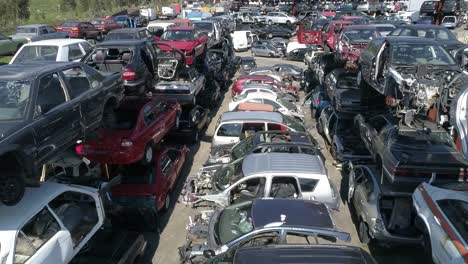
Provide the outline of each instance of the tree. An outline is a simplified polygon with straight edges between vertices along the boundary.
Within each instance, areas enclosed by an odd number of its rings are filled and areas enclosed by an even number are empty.
[[[17,3],[17,15],[19,19],[29,19],[30,15],[29,6],[29,0],[18,0]]]

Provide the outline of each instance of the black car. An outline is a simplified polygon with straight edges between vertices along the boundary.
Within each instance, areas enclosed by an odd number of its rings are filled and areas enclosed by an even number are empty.
[[[154,37],[148,29],[144,28],[123,28],[119,29],[116,29],[111,31],[106,35],[105,40],[105,41],[116,40],[137,40],[154,41]]]
[[[301,263],[316,264],[328,263],[341,264],[376,264],[377,262],[364,250],[358,247],[333,244],[323,244],[311,245],[298,244],[294,245],[259,245],[242,247],[235,253],[232,264],[266,264],[275,263],[279,260],[283,263],[294,263],[299,260]],[[218,263],[215,258],[214,260],[207,263]]]
[[[450,135],[442,128],[437,127],[433,122],[415,122],[412,127],[398,124],[393,116],[387,115],[375,115],[369,118],[359,114],[355,118],[354,123],[355,127],[359,132],[362,140],[372,156],[377,165],[380,175],[387,178],[391,183],[399,183],[412,184],[416,186],[423,181],[428,181],[435,172],[438,181],[457,181],[461,176],[464,177],[468,164],[457,150]]]
[[[323,109],[317,122],[317,131],[323,136],[325,140],[330,146],[330,153],[333,158],[339,162],[352,161],[368,161],[372,158],[368,151],[362,142],[360,135],[353,130],[353,115],[338,113],[330,106],[328,106]]]
[[[83,63],[61,63],[46,63],[11,65],[1,66],[0,71],[0,106],[1,110],[0,119],[0,168],[2,172],[0,178],[0,201],[7,205],[13,205],[20,201],[24,193],[25,184],[33,186],[38,184],[42,166],[51,161],[59,154],[101,126],[110,127],[115,119],[114,110],[118,105],[124,94],[124,89],[120,74],[114,74],[104,75]]]
[[[361,94],[359,88],[357,84],[356,75],[348,72],[344,69],[340,68],[334,70],[328,74],[325,78],[324,86],[327,92],[329,98],[336,111],[340,112],[357,113],[365,111],[366,107],[361,103]]]
[[[258,29],[259,35],[262,38],[266,38],[270,39],[274,37],[288,38],[289,39],[293,34],[293,30],[289,27],[278,25],[266,25],[263,27]]]
[[[426,111],[433,106],[435,97],[441,96],[440,91],[447,91],[447,96],[442,96],[442,107],[446,107],[456,95],[465,78],[461,74],[460,66],[444,48],[437,42],[431,39],[404,37],[391,37],[387,37],[372,40],[366,49],[361,52],[359,60],[359,68],[357,80],[359,86],[366,84],[373,88],[365,90],[363,97],[368,97],[367,93],[374,91],[383,96],[395,99],[395,107],[399,104],[406,109],[416,109]],[[407,28],[402,26],[401,30]]]
[[[290,52],[286,54],[287,59],[289,60],[298,61],[304,61],[304,57],[305,55],[309,50],[309,48],[300,48],[292,50]]]
[[[126,94],[142,94],[148,91],[152,91],[154,84],[158,81],[157,68],[157,55],[153,47],[147,41],[135,40],[122,40],[120,41],[106,41],[97,44],[95,50],[82,59],[83,62],[103,72],[117,72],[121,73],[123,78]]]
[[[204,129],[208,126],[211,121],[211,116],[209,108],[204,108],[198,105],[194,106],[182,106],[182,112],[179,120],[180,124],[178,129],[171,132],[168,136],[171,139],[178,142],[181,140],[190,141],[188,142],[194,143],[198,142],[203,133]]]
[[[459,41],[455,35],[448,29],[442,26],[429,24],[418,24],[416,25],[402,25],[397,28],[388,35],[389,36],[417,37],[427,39],[434,40],[441,45],[448,51],[453,51],[458,49],[463,46],[463,43]]]
[[[247,74],[253,69],[257,67],[257,65],[254,57],[241,57],[240,68],[241,75],[242,74]]]

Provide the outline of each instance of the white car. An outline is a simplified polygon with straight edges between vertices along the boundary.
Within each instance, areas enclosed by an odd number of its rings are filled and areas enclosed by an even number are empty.
[[[290,16],[287,13],[283,12],[269,12],[266,16],[265,14],[265,19],[266,23],[270,25],[273,24],[285,24],[290,25],[294,24],[298,21],[296,17]]]
[[[54,39],[52,40],[46,40],[38,41],[26,44],[21,47],[12,59],[9,64],[13,64],[29,62],[42,62],[46,61],[50,62],[59,61],[80,61],[84,55],[93,50],[93,46],[88,41],[81,39]]]
[[[252,103],[265,104],[273,106],[274,111],[276,111],[299,120],[302,121],[304,120],[304,116],[302,112],[301,112],[296,104],[289,102],[285,100],[281,97],[276,94],[269,93],[265,92],[251,92],[253,93],[248,93],[234,97],[229,105],[229,111],[233,111],[237,108],[239,104],[244,103]]]
[[[74,257],[102,226],[105,217],[103,204],[97,189],[81,186],[62,184],[51,182],[45,182],[38,188],[27,188],[23,199],[17,204],[13,206],[0,206],[0,263],[4,264],[23,263],[28,264],[45,263],[68,263]]]
[[[243,89],[239,95],[240,96],[244,94],[256,92],[260,92],[269,93],[278,96],[284,100],[288,101],[289,102],[296,102],[297,98],[293,95],[282,91],[278,88],[275,86],[268,84],[252,84],[247,86]]]
[[[427,250],[431,252],[433,261],[437,264],[444,264],[448,263],[455,264],[459,264],[466,263],[468,251],[468,239],[467,235],[468,217],[468,185],[465,181],[446,185],[442,188],[426,183],[420,184],[413,194],[413,204],[416,210],[418,216],[422,223],[418,225],[423,233],[424,237],[424,245]]]

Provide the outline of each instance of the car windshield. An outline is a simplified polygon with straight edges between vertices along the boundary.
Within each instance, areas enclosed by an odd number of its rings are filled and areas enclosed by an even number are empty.
[[[197,22],[199,23],[193,23],[193,25],[195,28],[199,28],[200,30],[205,31],[211,32],[213,29],[213,24],[211,23],[201,22]]]
[[[0,81],[0,120],[3,121],[20,119],[24,119],[26,115],[27,109],[30,99],[30,94],[31,82],[27,81]]]
[[[449,30],[445,28],[427,28],[429,29],[419,28],[415,29],[411,28],[403,28],[400,33],[399,36],[409,36],[422,38],[426,38],[440,40],[457,40],[454,34]]]
[[[443,21],[441,22],[444,23],[455,23],[455,17],[444,17]]]
[[[297,132],[306,132],[304,126],[303,126],[297,121],[291,117],[283,115],[283,120],[284,124],[292,129],[293,129]]]
[[[107,34],[105,40],[135,40],[139,39],[139,37],[137,33],[111,32]]]
[[[90,22],[94,25],[100,25],[104,24],[104,20],[95,20]]]
[[[398,44],[393,46],[391,51],[392,55],[392,64],[417,65],[451,65],[456,64],[454,60],[447,52],[444,48],[438,45],[426,44],[419,43],[417,44]]]
[[[345,32],[344,35],[345,36],[352,42],[368,42],[373,39],[376,35],[376,33],[374,29],[366,29],[364,30],[350,30]]]
[[[437,204],[440,208],[448,220],[449,220],[465,243],[468,243],[468,230],[467,226],[468,212],[468,202],[460,200],[450,199],[446,199],[442,200],[437,200]]]
[[[244,139],[234,146],[231,152],[231,160],[233,160],[233,161],[243,157],[249,153],[252,149],[254,145],[254,141],[253,138],[255,137],[249,137],[245,139]]]
[[[426,149],[430,147],[453,147],[453,141],[450,137],[449,134],[444,131],[430,132],[421,131],[417,130],[404,131],[400,130],[397,137],[396,144],[404,146],[413,148]]]
[[[38,61],[56,61],[59,47],[57,46],[24,46],[18,54],[12,63],[14,64],[18,63]]]
[[[24,34],[37,33],[37,28],[33,27],[17,27],[16,29],[16,33],[20,34]]]
[[[124,165],[120,174],[121,176],[121,183],[124,184],[153,184],[154,182],[154,178],[152,172],[151,166],[146,165],[139,163],[134,163],[132,164]]]
[[[231,183],[243,177],[242,166],[242,159],[240,159],[228,164],[223,164],[216,172],[214,177],[218,187],[222,190],[223,190],[229,187]]]
[[[194,39],[192,32],[193,31],[187,30],[171,30],[164,32],[160,39],[162,40],[181,41],[193,41]]]
[[[251,213],[252,203],[248,202],[239,204],[225,208],[219,215],[218,220],[215,224],[215,236],[217,241],[219,245],[223,245],[250,232],[254,229]]]

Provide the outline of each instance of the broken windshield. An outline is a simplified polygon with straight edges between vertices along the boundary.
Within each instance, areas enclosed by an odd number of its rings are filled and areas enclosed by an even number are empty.
[[[0,81],[0,120],[7,120],[24,119],[30,99],[30,94],[31,82],[27,81]]]
[[[227,208],[222,211],[215,226],[215,231],[218,244],[223,245],[250,232],[254,229],[253,223],[251,215],[252,202],[248,202],[232,206]]]

